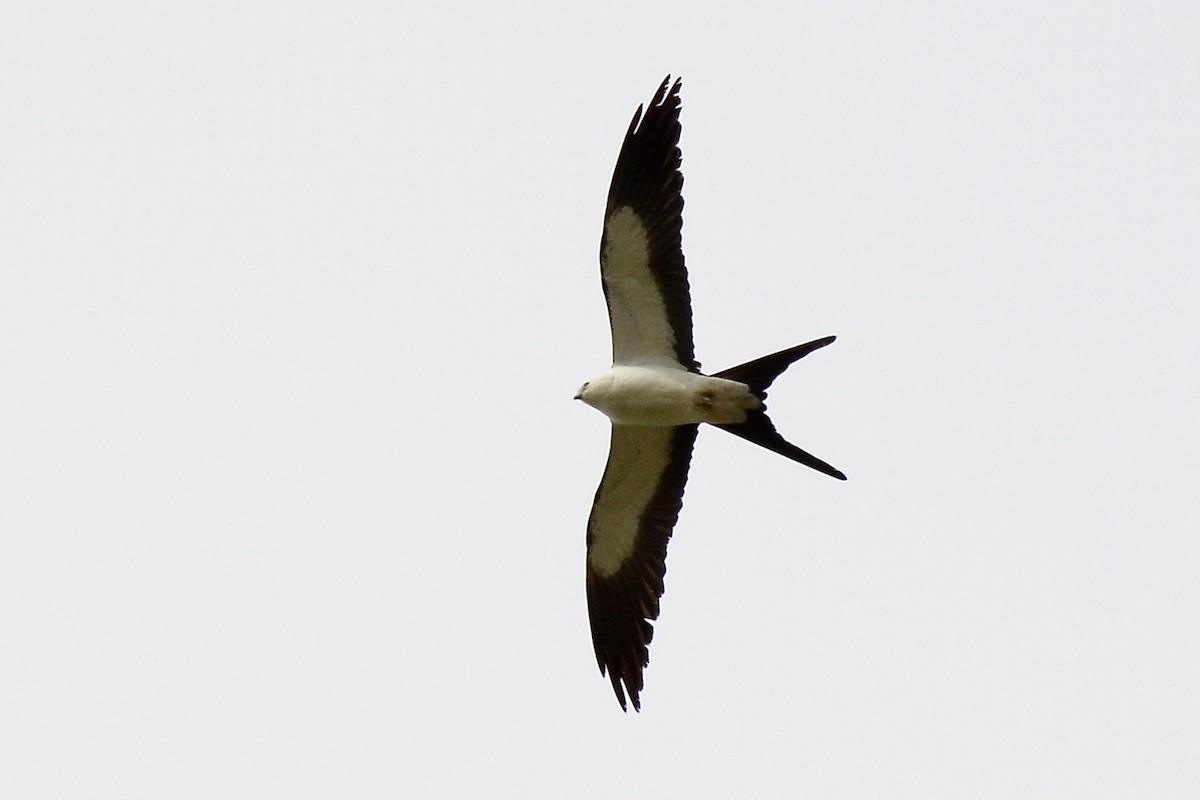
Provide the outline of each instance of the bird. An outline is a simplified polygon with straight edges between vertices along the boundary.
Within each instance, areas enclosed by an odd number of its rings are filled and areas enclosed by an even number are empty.
[[[766,414],[767,387],[792,363],[836,340],[829,335],[706,376],[694,356],[690,287],[682,249],[682,154],[679,146],[682,79],[666,76],[647,108],[639,105],[624,136],[608,192],[599,256],[601,280],[611,326],[612,368],[581,386],[574,398],[604,413],[612,423],[609,454],[586,526],[586,596],[594,652],[602,676],[607,675],[622,710],[628,712],[627,700],[639,713],[650,647],[664,589],[667,547],[680,512],[694,443],[700,423],[714,426],[844,482],[846,474],[785,440]]]

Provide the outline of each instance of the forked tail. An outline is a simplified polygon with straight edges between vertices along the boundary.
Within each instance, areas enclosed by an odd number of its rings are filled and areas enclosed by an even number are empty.
[[[773,381],[793,363],[808,354],[832,343],[836,337],[829,336],[811,342],[795,346],[716,373],[714,377],[737,381],[747,385],[763,404],[760,409],[750,412],[746,421],[741,423],[715,425],[720,428],[763,447],[839,480],[847,480],[844,473],[787,441],[779,434],[766,413],[766,391]]]

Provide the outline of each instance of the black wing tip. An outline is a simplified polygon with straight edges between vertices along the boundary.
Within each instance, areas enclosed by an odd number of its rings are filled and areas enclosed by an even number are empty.
[[[597,646],[596,656],[601,675],[609,678],[616,698],[623,712],[628,712],[628,708],[631,704],[635,712],[640,712],[641,708],[640,693],[644,687],[643,678],[644,667],[630,671],[617,668],[626,666],[616,663],[606,664],[602,654]]]
[[[665,112],[670,122],[678,125],[682,102],[680,95],[682,84],[682,78],[677,77],[672,85],[669,73],[658,88],[649,104],[640,104],[632,117],[630,125],[626,135],[627,139],[635,136],[650,123],[651,118]],[[673,140],[676,144],[678,140],[678,131],[673,136]]]
[[[677,117],[681,104],[680,94],[682,86],[682,77],[677,77],[671,85],[671,75],[667,74],[648,105],[649,111],[666,106],[670,104]],[[629,136],[636,133],[644,116],[648,116],[647,104],[639,104],[632,118],[627,134]]]
[[[682,86],[682,76],[676,76],[672,84],[672,77],[669,72],[664,78],[659,88],[656,93],[654,104],[660,105],[670,98],[679,96]]]
[[[625,713],[631,704],[636,712],[641,712],[640,694],[644,687],[644,673],[649,664],[649,650],[654,634],[653,622],[659,615],[663,585],[660,577],[656,585],[649,586],[649,596],[642,596],[638,592],[617,588],[616,594],[606,594],[597,584],[596,578],[589,570],[588,589],[589,613],[595,658],[601,675],[608,677],[617,700]],[[618,601],[616,607],[610,604],[614,600]]]
[[[660,105],[669,95],[678,94],[682,85],[682,77],[678,75],[674,75],[674,81],[671,73],[667,73],[656,90],[651,105],[655,106]]]
[[[640,690],[631,684],[630,678],[624,678],[613,670],[609,670],[609,677],[617,700],[623,713],[627,713],[631,704],[634,711],[640,713],[641,708],[640,695]],[[605,675],[605,668],[601,665],[601,674]]]

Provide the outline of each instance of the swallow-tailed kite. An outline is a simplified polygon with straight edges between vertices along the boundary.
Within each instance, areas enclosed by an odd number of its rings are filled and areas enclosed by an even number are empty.
[[[609,455],[587,527],[586,592],[595,654],[602,674],[607,674],[622,709],[626,709],[626,693],[638,711],[655,619],[659,616],[668,542],[679,513],[698,424],[706,422],[835,478],[845,480],[844,473],[783,439],[766,414],[766,389],[791,363],[834,341],[833,335],[784,350],[708,376],[694,358],[689,286],[681,245],[682,184],[680,140],[680,79],[671,86],[667,76],[645,113],[640,105],[632,119],[619,154],[608,195],[600,252],[601,275],[611,326],[614,365],[608,372],[583,384],[574,397],[608,415],[612,424]]]

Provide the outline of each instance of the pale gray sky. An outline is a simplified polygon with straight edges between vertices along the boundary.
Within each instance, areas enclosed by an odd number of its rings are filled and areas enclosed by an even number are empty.
[[[696,4],[154,4],[12,3],[0,15],[0,374],[0,795],[17,798],[795,796],[829,798],[1192,798],[1200,795],[1200,543],[1200,155],[1200,11],[1194,3],[744,4],[736,11],[696,11]],[[712,429],[700,433],[639,715],[623,715],[593,661],[584,598],[584,526],[607,451],[608,421],[570,398],[580,382],[607,368],[610,344],[596,258],[606,187],[629,117],[668,73],[683,75],[684,243],[693,288],[698,358],[711,370],[831,333],[839,341],[796,365],[771,390],[772,417],[786,435],[851,476],[841,484]]]

